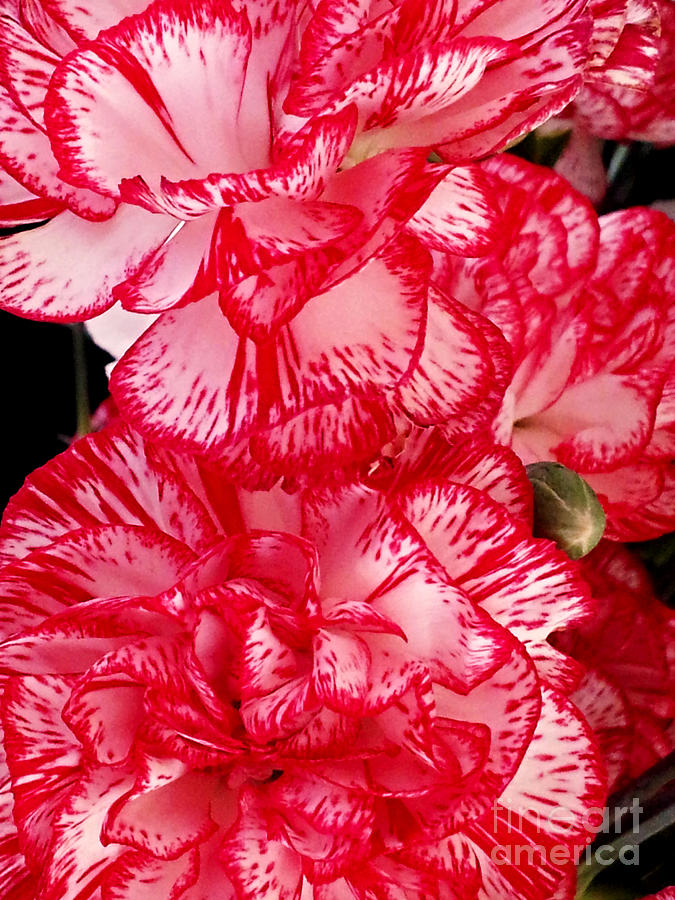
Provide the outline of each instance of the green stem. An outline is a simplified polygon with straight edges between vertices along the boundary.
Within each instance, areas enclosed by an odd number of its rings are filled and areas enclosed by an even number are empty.
[[[89,405],[88,376],[85,349],[85,334],[84,325],[75,322],[71,327],[73,338],[73,350],[75,385],[76,419],[76,427],[75,438],[81,437],[91,432],[91,418]]]
[[[607,175],[608,184],[611,185],[616,181],[630,153],[631,148],[630,144],[619,144],[614,151],[609,164]]]

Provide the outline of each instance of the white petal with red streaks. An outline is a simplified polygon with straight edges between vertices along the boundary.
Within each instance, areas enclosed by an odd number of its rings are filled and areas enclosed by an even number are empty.
[[[148,460],[140,437],[121,425],[78,441],[64,453],[33,473],[5,510],[2,526],[2,559],[6,562],[52,542],[71,531],[108,525],[143,526],[164,532],[190,547],[201,550],[218,540],[218,531],[203,506],[183,480]]]
[[[369,59],[370,55],[364,45],[364,36],[373,31],[368,22],[371,4],[366,0],[342,0],[330,3],[324,1],[318,3],[301,39],[298,71],[284,106],[287,111],[295,115],[313,114],[337,88],[343,71],[350,71],[349,61],[344,67],[345,58],[353,57]],[[347,37],[356,33],[360,36],[356,42],[344,41]],[[379,58],[377,35],[376,31],[374,62]]]
[[[125,849],[122,845],[111,844],[104,846],[100,839],[101,828],[111,804],[131,786],[132,778],[124,769],[99,767],[81,778],[56,817],[49,862],[41,877],[41,896],[46,900],[61,900],[65,897],[91,895]]]
[[[346,254],[345,260],[331,275],[333,281],[346,277],[390,245],[405,223],[423,203],[448,170],[445,165],[428,165],[425,148],[407,148],[388,151],[339,172],[327,182],[322,200],[355,206],[363,215],[361,226],[339,249]]]
[[[589,482],[596,488],[607,514],[607,536],[614,540],[627,541],[650,539],[671,531],[675,526],[673,513],[675,496],[675,473],[671,464],[667,462],[660,465],[650,464],[643,466],[639,464],[621,467],[614,472],[588,475]],[[642,496],[640,488],[644,489]]]
[[[294,418],[284,425],[260,433],[251,439],[251,454],[258,464],[279,476],[294,477],[300,472],[310,475],[318,474],[334,468],[337,462],[342,467],[374,456],[383,445],[394,438],[395,426],[387,403],[381,394],[372,396],[351,397],[341,402],[322,405],[309,410]]]
[[[216,215],[206,215],[195,221],[177,224],[153,252],[148,254],[135,272],[114,287],[113,296],[120,301],[125,309],[140,313],[158,313],[176,306],[183,300],[201,296],[200,287],[205,283],[204,293],[210,293],[215,285],[209,277],[210,271],[208,256]],[[150,321],[139,317],[139,322],[149,325]],[[128,349],[132,342],[123,348]]]
[[[102,827],[101,838],[104,844],[124,844],[166,860],[176,859],[194,846],[205,841],[217,828],[209,813],[211,796],[220,787],[217,775],[192,772],[153,790],[132,790],[111,805]]]
[[[478,900],[521,900],[526,897],[536,900],[572,900],[576,886],[576,869],[573,850],[562,845],[562,850],[556,853],[556,865],[553,861],[546,842],[546,835],[533,827],[526,833],[522,829],[522,820],[497,804],[491,817],[494,824],[486,817],[483,822],[470,826],[467,830],[480,867],[482,883],[477,894]]]
[[[117,676],[94,679],[86,678],[75,687],[63,712],[64,720],[91,755],[101,764],[108,765],[126,761],[139,725],[143,721],[144,705],[144,687],[133,683],[123,684]]]
[[[504,506],[511,515],[530,524],[532,514],[532,489],[523,465],[511,449],[495,444],[482,436],[447,441],[438,429],[419,430],[408,438],[403,453],[396,460],[394,483],[398,488],[430,479],[444,479],[487,492],[493,499]]]
[[[466,822],[483,813],[517,770],[529,745],[540,715],[541,701],[541,688],[533,664],[517,641],[512,638],[508,641],[508,652],[501,667],[490,677],[464,695],[436,686],[435,691],[436,715],[489,728],[491,737],[487,757],[472,790],[467,791],[455,812],[458,822]],[[438,815],[442,817],[442,802],[438,802]]]
[[[370,656],[367,643],[355,636],[332,629],[320,629],[314,640],[313,673],[313,683],[318,699],[331,709],[350,715],[357,715],[361,712],[368,689]]]
[[[4,171],[0,171],[0,207],[11,206],[25,202],[38,200],[35,194],[30,191],[14,179],[11,175]]]
[[[273,900],[297,900],[302,879],[301,858],[277,840],[270,838],[263,816],[252,804],[246,803],[249,798],[244,796],[238,824],[223,845],[221,859],[236,889],[239,900],[259,900],[263,897]]]
[[[404,56],[385,61],[347,88],[339,104],[356,102],[359,111],[362,133],[355,141],[350,152],[355,159],[362,159],[393,147],[439,143],[451,137],[451,126],[448,121],[448,108],[470,92],[480,81],[487,67],[511,58],[519,53],[517,48],[496,38],[466,39],[458,38],[448,43],[439,43],[430,48],[417,49]],[[428,124],[439,111],[445,114],[445,121],[440,121],[433,136]],[[422,128],[417,126],[417,119],[423,119]]]
[[[126,676],[129,680],[138,682],[156,690],[155,702],[160,705],[164,700],[178,708],[184,699],[183,695],[187,676],[184,670],[184,656],[179,645],[166,636],[158,636],[144,637],[140,635],[132,642],[127,638],[126,642],[95,662],[90,669],[92,677],[105,676],[111,674]]]
[[[51,12],[47,10],[42,0],[24,0],[21,4],[20,15],[13,17],[19,19],[31,34],[39,40],[42,45],[54,51],[62,58],[74,49],[76,45],[72,38],[62,26],[52,17]]]
[[[459,586],[539,657],[561,663],[560,654],[546,642],[551,632],[571,623],[585,619],[591,610],[587,589],[583,581],[577,578],[566,557],[547,542],[531,539],[528,528],[510,518],[504,509],[485,496],[466,486],[431,483],[423,487],[414,488],[401,498],[405,514]]]
[[[580,383],[567,388],[558,401],[536,417],[535,430],[548,437],[552,451],[557,459],[573,469],[589,472],[617,467],[621,463],[639,462],[642,451],[651,436],[663,379],[658,371],[623,374],[601,373]]]
[[[79,781],[82,751],[77,741],[60,717],[61,710],[68,698],[72,679],[52,676],[30,677],[11,679],[5,689],[3,715],[5,749],[13,771],[12,781],[15,820],[27,853],[34,859],[46,861],[52,834],[54,816],[68,794]]]
[[[283,609],[286,615],[313,615],[316,611],[316,591],[318,579],[318,563],[316,551],[311,542],[294,535],[265,530],[246,535],[239,534],[228,542],[228,574],[229,578],[254,579],[265,589],[276,593],[277,597],[271,604],[272,609]]]
[[[479,256],[488,251],[495,238],[495,231],[499,224],[499,213],[490,193],[491,185],[478,166],[455,168],[433,192],[429,198],[410,221],[407,226],[429,247],[441,251],[472,257]]]
[[[79,42],[83,39],[94,39],[102,29],[108,28],[127,16],[142,12],[148,4],[145,0],[98,0],[95,6],[78,3],[71,0],[40,0],[45,9],[53,18],[59,24]]]
[[[270,784],[267,793],[269,800],[301,815],[320,833],[342,837],[346,835],[356,838],[364,835],[365,831],[373,822],[373,800],[367,794],[327,781],[309,770],[305,772],[291,770],[277,781]]]
[[[569,388],[572,372],[587,333],[587,324],[581,317],[573,315],[572,310],[562,313],[552,321],[542,308],[542,317],[538,320],[535,312],[525,319],[530,330],[528,354],[515,371],[509,393],[512,398],[513,408],[511,414],[512,424],[517,427],[513,439],[515,444],[519,439],[519,428],[528,431],[532,423],[527,420],[531,417],[537,423],[536,416],[556,402]],[[504,413],[508,402],[507,397]]]
[[[87,331],[94,342],[112,356],[115,361],[124,354],[156,319],[157,315],[145,315],[130,312],[122,307],[118,302],[108,309],[86,322]],[[106,371],[108,375],[114,366],[114,362],[106,365]]]
[[[260,346],[236,337],[212,297],[162,316],[123,358],[112,375],[112,389],[119,405],[140,429],[153,437],[214,454],[248,434],[285,422],[308,408],[361,392],[374,385],[388,386],[400,380],[414,361],[425,310],[426,286],[415,267],[408,267],[404,256],[393,249],[386,259],[374,260],[356,275],[310,301],[272,343]],[[204,342],[204,333],[210,334],[207,346]]]
[[[114,285],[137,268],[147,254],[153,252],[173,228],[173,220],[130,208],[121,209],[107,223],[90,223],[65,210],[40,227],[4,238],[0,242],[0,274],[3,284],[2,308],[20,315],[40,319],[76,321],[91,317],[110,307],[114,301],[112,292]]]
[[[336,759],[353,754],[360,730],[360,720],[337,713],[325,707],[319,707],[309,722],[278,745],[284,756],[304,760],[310,757]],[[368,755],[367,751],[356,752],[356,756]]]
[[[580,17],[577,21],[529,48],[518,58],[488,71],[478,84],[447,111],[419,124],[419,135],[437,140],[443,127],[452,142],[443,146],[444,158],[460,164],[495,152],[563,109],[578,92],[582,83],[582,73],[586,63],[587,44],[590,32],[590,20]]]
[[[256,741],[263,743],[303,732],[320,706],[314,698],[310,679],[306,676],[295,678],[263,696],[243,700],[240,710],[241,717],[248,734]]]
[[[45,221],[60,212],[63,207],[60,203],[38,196],[12,177],[8,172],[0,170],[0,227],[14,228],[18,225],[29,223]]]
[[[160,896],[165,900],[177,900],[184,896],[184,892],[196,882],[199,876],[199,857],[196,851],[192,851],[173,861],[156,859],[152,855],[140,852],[127,854],[115,867],[109,878],[104,882],[103,895],[104,900],[156,900]]]
[[[245,223],[247,230],[246,240],[252,240],[252,245],[243,253],[259,252],[263,259],[268,256],[269,262],[263,262],[261,270],[230,286],[225,284],[220,294],[221,307],[235,331],[242,336],[250,338],[258,343],[264,343],[272,339],[282,326],[289,323],[312,296],[324,292],[331,261],[334,257],[335,244],[359,223],[360,212],[352,207],[320,203],[294,203],[288,200],[270,199],[261,203],[248,205],[255,217],[260,217],[266,229],[279,216],[288,223],[294,222],[300,225],[299,229],[284,227],[277,228],[267,236],[248,234],[249,221]],[[275,259],[277,252],[284,251],[284,242],[287,238],[300,240],[296,252],[289,252],[283,257]],[[312,229],[315,229],[318,246],[315,250],[312,246]],[[263,245],[267,240],[274,249],[274,253],[268,253]],[[308,249],[301,248],[304,240]],[[254,246],[261,236],[263,241]]]
[[[458,10],[457,23],[461,25],[463,33],[472,34],[499,33],[510,39],[536,40],[542,33],[546,33],[578,14],[585,4],[574,0],[544,0],[534,5],[525,5],[517,0],[466,0]]]
[[[594,17],[594,25],[590,47],[591,54],[590,61],[591,66],[600,66],[609,56],[616,46],[627,23],[628,5],[627,0],[591,0],[589,6]]]
[[[480,870],[474,849],[468,839],[463,834],[454,834],[437,841],[414,843],[402,849],[396,856],[402,860],[426,871],[436,871],[446,876],[451,876],[455,884],[460,884],[469,892],[467,896],[475,896],[480,884]]]
[[[237,120],[251,42],[250,28],[245,15],[214,1],[179,3],[168,0],[157,0],[146,11],[106,31],[92,43],[70,55],[54,74],[46,100],[46,119],[54,150],[64,175],[69,181],[115,198],[121,180],[139,175],[153,188],[162,176],[174,180],[207,176],[210,172],[247,169],[266,161],[266,147],[246,146],[252,164],[245,163],[238,143],[227,141]],[[185,84],[190,84],[189,96],[185,92]]]
[[[185,547],[157,532],[125,526],[110,526],[98,529],[77,531],[42,550],[35,551],[26,559],[13,568],[18,576],[37,583],[72,604],[85,603],[91,598],[116,598],[129,593],[133,596],[156,593],[173,585],[193,557]],[[86,617],[70,616],[66,611],[63,616],[50,619],[45,627],[5,642],[2,646],[3,665],[29,672],[80,671],[93,663],[100,656],[120,643],[120,634],[130,633],[123,627],[108,633],[105,629],[88,634]],[[130,627],[133,632],[139,625],[131,623]]]
[[[390,639],[400,647],[398,658],[412,658],[427,666],[435,681],[465,690],[490,675],[510,651],[504,642],[504,632],[476,607],[436,563],[418,537],[393,509],[384,510],[378,497],[362,489],[353,488],[337,491],[315,501],[305,511],[305,526],[320,546],[322,595],[329,597],[357,597],[371,603],[378,612],[396,623],[406,637],[405,644],[398,636]]]
[[[398,635],[405,640],[405,634],[397,623],[381,614],[370,604],[364,601],[351,599],[331,602],[329,609],[324,604],[323,613],[326,624],[348,626],[350,630]]]
[[[604,806],[606,795],[606,778],[601,755],[588,726],[572,703],[548,688],[542,688],[543,703],[540,721],[518,771],[501,796],[500,802],[513,811],[535,823],[553,837],[570,844],[585,843],[595,832],[599,823],[589,816],[589,810],[596,811]]]
[[[25,568],[26,574],[43,573],[46,579],[53,577],[65,591],[70,587],[73,598],[84,599],[85,595],[98,599],[128,596],[152,596],[173,586],[195,556],[185,545],[161,532],[137,526],[107,525],[96,528],[82,529],[67,534],[45,548],[34,551],[19,565]]]
[[[55,67],[60,61],[59,57],[47,49],[36,40],[17,22],[5,16],[0,33],[0,77],[14,100],[38,126],[44,126],[42,113],[45,93]]]
[[[526,191],[526,204],[528,209],[539,206],[564,224],[564,247],[558,247],[558,253],[563,249],[569,271],[566,276],[571,280],[591,273],[597,261],[600,231],[596,212],[586,199],[570,189],[566,180],[550,170],[535,166],[515,156],[504,154],[487,159],[480,167],[492,176]],[[545,287],[546,270],[542,274]]]
[[[31,121],[16,104],[4,87],[0,87],[0,159],[4,168],[19,182],[34,193],[66,206],[87,219],[97,220],[109,218],[115,210],[115,202],[86,189],[76,188],[61,180],[58,175],[58,168],[46,133]]]
[[[412,420],[421,425],[453,423],[454,418],[461,421],[462,414],[474,410],[488,394],[494,382],[494,368],[492,364],[489,345],[483,333],[463,314],[461,305],[432,288],[430,294],[423,352],[411,378],[399,390],[400,402]],[[492,327],[486,322],[486,328]]]
[[[264,168],[222,173],[222,168],[205,178],[174,182],[162,177],[160,193],[152,192],[144,182],[136,178],[122,186],[122,195],[132,202],[148,203],[148,208],[163,209],[182,218],[190,218],[217,208],[239,204],[255,204],[270,198],[316,201],[338,170],[350,145],[356,123],[356,113],[352,106],[333,114],[321,116],[310,121],[295,133],[290,147],[278,147],[275,161]],[[273,234],[289,227],[280,214],[281,209],[269,203],[267,229]],[[256,230],[256,211],[244,205],[238,212],[245,221],[250,220],[253,234]],[[267,242],[272,245],[273,241],[270,235]]]
[[[378,775],[376,771],[371,774],[372,780],[394,794],[409,791],[415,792],[424,787],[425,764],[431,767],[442,766],[453,780],[460,776],[456,760],[451,757],[437,761],[436,723],[436,710],[434,692],[431,678],[427,675],[412,682],[411,687],[397,696],[396,701],[380,711],[377,717],[377,724],[386,739],[399,749],[404,775],[403,784],[395,762]],[[421,774],[415,764],[423,762]]]
[[[282,686],[296,676],[298,668],[298,659],[290,647],[282,641],[274,631],[269,620],[269,613],[261,607],[253,616],[245,632],[242,649],[241,678],[241,690],[242,700],[263,695]]]
[[[632,715],[625,697],[616,685],[598,671],[591,669],[585,675],[571,698],[582,713],[593,731],[602,752],[602,756],[608,771],[608,786],[610,791],[619,786],[619,780],[627,778],[631,738]]]
[[[11,782],[7,768],[5,752],[3,748],[0,753],[0,890],[3,896],[26,900],[35,896],[35,886],[24,856],[19,846],[18,834],[14,820],[14,799]],[[4,743],[4,735],[0,728],[0,736]]]
[[[659,63],[659,37],[661,30],[659,19],[659,9],[656,3],[636,4],[630,2],[627,21],[620,38],[611,54],[597,72],[597,76],[601,89],[603,83],[627,92],[632,90],[642,92],[649,91],[654,82]],[[591,71],[589,81],[593,84],[595,72]]]

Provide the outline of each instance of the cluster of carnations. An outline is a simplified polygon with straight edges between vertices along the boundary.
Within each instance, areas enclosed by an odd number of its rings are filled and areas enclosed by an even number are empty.
[[[563,900],[574,896],[576,859],[599,826],[607,791],[630,780],[672,749],[675,732],[675,616],[655,598],[645,571],[622,543],[675,531],[675,226],[664,214],[642,207],[602,216],[559,175],[501,151],[558,113],[574,123],[575,135],[675,141],[674,18],[671,0],[153,0],[0,0],[0,223],[14,232],[0,240],[0,307],[26,317],[87,323],[93,335],[120,356],[110,380],[117,413],[109,423],[33,474],[6,509],[0,536],[1,724],[0,899],[11,900]],[[554,460],[582,474],[605,508],[604,540],[579,563],[532,531],[532,489],[523,464]]]

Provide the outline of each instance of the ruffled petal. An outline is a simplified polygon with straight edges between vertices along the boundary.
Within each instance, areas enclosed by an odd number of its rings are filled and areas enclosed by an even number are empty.
[[[49,544],[72,531],[109,525],[139,526],[163,532],[196,549],[203,549],[220,539],[216,529],[204,507],[179,476],[170,474],[147,458],[141,438],[122,424],[81,440],[41,469],[35,471],[7,506],[2,525],[2,562],[7,562]]]
[[[151,186],[157,185],[161,176],[174,180],[205,176],[215,171],[241,170],[243,160],[237,144],[224,147],[222,141],[213,141],[213,134],[230,135],[237,119],[251,43],[250,27],[245,14],[215,2],[159,0],[142,13],[125,20],[99,35],[97,39],[69,56],[53,75],[46,101],[46,119],[52,143],[64,177],[73,183],[116,198],[121,180],[139,175]],[[246,148],[254,160],[267,152],[260,146]]]
[[[103,900],[155,900],[159,896],[171,900],[178,900],[185,895],[185,891],[194,885],[199,876],[199,857],[196,851],[191,851],[174,861],[158,859],[149,854],[141,852],[125,854],[124,858],[118,863],[103,884],[102,893]]]
[[[197,449],[214,457],[241,438],[286,422],[307,409],[400,380],[415,360],[426,303],[426,285],[416,269],[408,265],[406,254],[393,247],[384,259],[374,260],[356,275],[310,301],[278,335],[275,341],[261,346],[237,337],[225,320],[214,297],[164,315],[141,338],[114,369],[111,387],[120,407],[143,432],[163,441]],[[362,302],[364,294],[371,299],[366,309]],[[209,333],[209,343],[204,345],[204,334]]]
[[[116,202],[87,189],[73,187],[59,178],[57,165],[46,133],[27,117],[4,88],[0,86],[0,159],[3,167],[20,183],[37,195],[48,199],[54,204],[68,207],[77,214],[94,221],[108,218],[115,212]]]
[[[559,653],[547,643],[547,638],[554,630],[585,619],[593,611],[586,586],[576,575],[565,556],[549,543],[532,539],[527,528],[511,519],[502,508],[485,496],[468,487],[432,482],[423,487],[414,488],[402,497],[404,512],[425,542],[457,583],[497,621],[523,642],[535,660],[543,662],[544,677],[564,667]],[[569,680],[577,674],[573,664],[558,686],[570,690]],[[547,659],[557,663],[551,671],[547,666]]]
[[[72,679],[56,676],[29,677],[11,679],[5,689],[3,704],[4,747],[13,770],[12,789],[14,804],[14,817],[24,850],[31,859],[46,864],[54,821],[60,807],[79,780],[82,753],[77,741],[60,717],[60,712],[67,699]]]
[[[442,252],[447,252],[469,257],[480,256],[492,247],[500,221],[499,214],[490,190],[490,184],[478,166],[455,168],[434,191],[407,225],[413,233],[429,247]]]
[[[65,210],[40,227],[2,238],[0,242],[0,276],[3,281],[2,307],[13,313],[31,318],[61,321],[77,321],[95,316],[113,305],[113,286],[140,265],[146,255],[153,252],[172,230],[174,222],[166,217],[153,216],[132,208],[123,208],[107,223],[90,223]]]
[[[222,846],[221,858],[241,900],[259,900],[262,896],[274,900],[297,900],[302,879],[301,858],[279,841],[270,837],[264,819],[249,798],[244,796],[238,824]]]

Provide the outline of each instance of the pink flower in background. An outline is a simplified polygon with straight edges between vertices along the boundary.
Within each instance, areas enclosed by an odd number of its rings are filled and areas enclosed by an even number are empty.
[[[192,460],[146,444],[121,425],[78,442],[32,477],[9,505],[2,526],[2,667],[7,676],[2,722],[9,777],[3,802],[13,804],[14,836],[6,818],[2,888],[62,900],[90,897],[234,898],[367,896],[374,891],[393,898],[473,896],[483,898],[573,896],[574,854],[593,832],[592,812],[604,799],[598,754],[587,727],[564,693],[575,685],[574,664],[545,640],[552,630],[583,620],[589,610],[586,589],[569,562],[482,489],[487,474],[458,459],[455,482],[428,472],[384,491],[356,484],[317,493],[246,493]],[[516,864],[509,851],[524,843],[567,848],[565,860]],[[510,481],[504,451],[496,449],[494,463]],[[550,810],[565,807],[564,825]],[[505,497],[521,489],[505,484]]]
[[[499,157],[483,166],[494,179],[504,218],[511,225],[495,252],[470,261],[448,254],[437,260],[434,278],[443,289],[497,324],[509,342],[515,368],[493,431],[497,439],[512,446],[524,462],[554,459],[578,471],[598,493],[608,517],[608,537],[625,540],[649,538],[675,528],[673,498],[673,341],[675,333],[670,300],[675,288],[675,227],[664,214],[643,208],[620,211],[598,219],[589,204],[554,173],[510,157]]]
[[[633,139],[652,142],[658,145],[675,144],[675,80],[672,63],[675,52],[675,10],[670,0],[625,0],[621,2],[599,0],[597,7],[614,7],[615,15],[605,17],[600,35],[604,35],[597,58],[597,62],[589,72],[584,88],[574,101],[573,111],[576,121],[593,134],[613,140]],[[611,46],[610,56],[602,57]]]
[[[584,665],[588,670],[573,697],[586,716],[600,742],[610,775],[610,791],[634,779],[675,748],[670,730],[675,718],[675,614],[656,598],[648,576],[640,562],[629,551],[618,545],[604,541],[582,561],[582,570],[597,604],[593,617],[557,635],[555,644]]]

